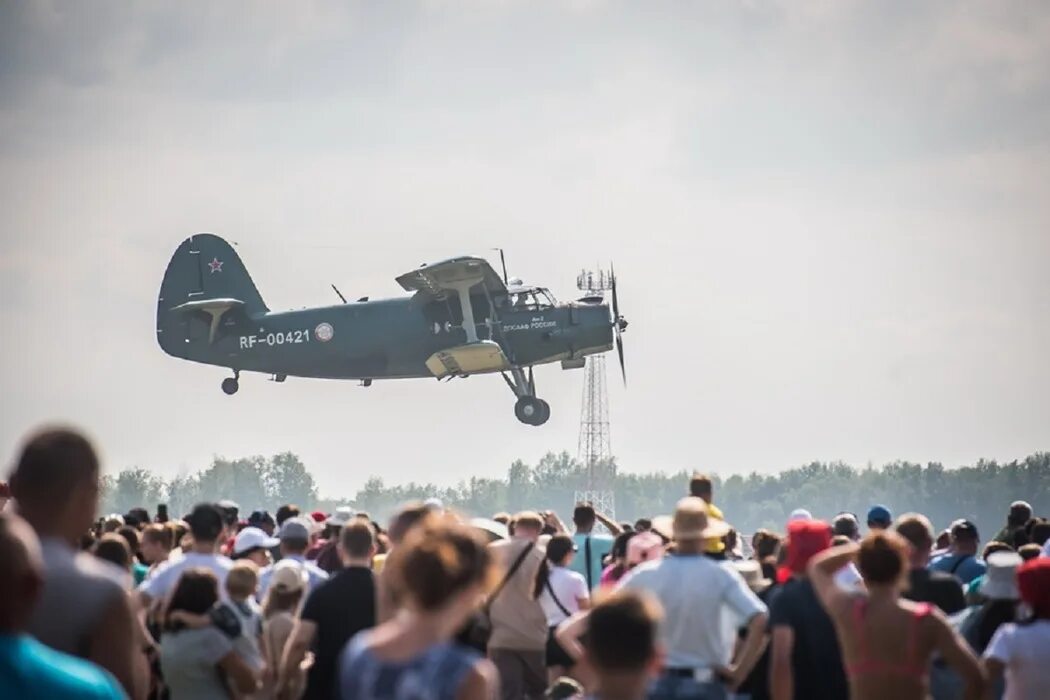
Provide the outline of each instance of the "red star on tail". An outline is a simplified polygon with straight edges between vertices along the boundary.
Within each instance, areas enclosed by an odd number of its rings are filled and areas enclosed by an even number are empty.
[[[210,273],[221,272],[222,268],[223,262],[218,260],[217,258],[213,258],[213,259],[208,265],[210,269]]]

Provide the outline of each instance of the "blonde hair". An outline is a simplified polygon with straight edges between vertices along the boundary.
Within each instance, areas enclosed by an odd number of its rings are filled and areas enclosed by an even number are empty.
[[[237,560],[228,573],[225,582],[226,591],[232,598],[243,599],[255,594],[258,584],[258,566],[250,560]]]

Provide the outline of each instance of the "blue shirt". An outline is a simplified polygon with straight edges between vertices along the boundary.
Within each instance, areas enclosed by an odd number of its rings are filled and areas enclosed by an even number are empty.
[[[320,568],[311,561],[306,560],[303,555],[289,555],[282,558],[282,561],[287,560],[299,562],[308,574],[308,579],[307,594],[329,578],[329,574]],[[270,565],[263,568],[259,575],[258,591],[256,596],[259,601],[263,601],[267,592],[275,565]]]
[[[933,559],[928,567],[932,571],[937,571],[954,574],[964,585],[985,574],[987,568],[985,562],[973,555],[945,554]]]
[[[126,700],[126,696],[121,687],[109,673],[89,662],[54,650],[45,646],[27,635],[0,634],[0,698],[16,698],[20,700],[51,700],[56,698],[94,700]]]
[[[577,533],[572,536],[578,550],[568,568],[582,575],[587,582],[591,590],[596,589],[599,585],[603,567],[602,560],[612,550],[614,538],[606,534],[581,534]],[[588,540],[590,552],[590,573],[587,569],[587,560]]]

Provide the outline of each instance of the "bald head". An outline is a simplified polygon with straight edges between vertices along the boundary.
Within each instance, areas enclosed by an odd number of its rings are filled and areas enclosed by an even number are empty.
[[[24,520],[11,513],[0,513],[0,562],[4,562],[0,569],[0,633],[19,633],[24,631],[42,586],[42,564],[39,543],[33,530]]]

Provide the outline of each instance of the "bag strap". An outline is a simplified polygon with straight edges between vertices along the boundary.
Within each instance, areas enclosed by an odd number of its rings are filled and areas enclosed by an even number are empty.
[[[550,578],[548,578],[546,582],[546,587],[551,597],[557,606],[567,617],[571,617],[573,615],[569,611],[561,602],[556,595],[552,586],[551,585]]]
[[[517,558],[497,587],[487,599],[483,609],[487,612],[509,581],[518,571],[533,548],[535,544],[530,542]]]
[[[589,534],[585,536],[585,555],[586,579],[589,591],[593,591],[594,587],[592,579],[592,563],[591,540],[591,535]]]
[[[973,556],[971,555],[964,555],[952,566],[949,573],[954,575],[961,565],[970,558]]]

